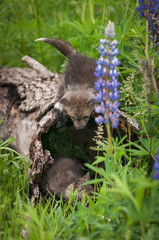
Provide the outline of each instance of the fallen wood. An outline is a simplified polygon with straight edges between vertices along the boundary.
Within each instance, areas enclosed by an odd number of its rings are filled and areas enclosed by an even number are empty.
[[[50,126],[53,125],[56,120],[52,111],[54,103],[57,101],[57,94],[60,81],[60,76],[51,72],[35,60],[25,55],[22,59],[26,64],[33,69],[25,68],[10,68],[0,69],[0,108],[2,123],[0,127],[2,138],[6,139],[10,137],[14,137],[17,139],[12,143],[12,147],[21,154],[31,159],[32,161],[30,177],[31,190],[31,194],[36,202],[40,198],[39,194],[37,197],[36,184],[35,183],[39,177],[37,173],[42,174],[44,164],[53,160],[49,153],[43,152],[41,141],[41,134],[49,129]]]
[[[6,139],[10,137],[14,137],[17,139],[12,143],[12,147],[21,154],[31,159],[31,169],[29,174],[30,182],[30,196],[34,202],[39,201],[41,194],[39,187],[44,167],[46,168],[48,164],[53,164],[54,160],[49,150],[43,149],[41,138],[43,133],[47,133],[52,126],[59,126],[63,125],[63,122],[54,109],[54,105],[58,100],[58,91],[60,84],[61,76],[50,71],[35,60],[26,55],[21,60],[31,68],[10,68],[0,69],[0,116],[3,121],[0,127],[2,138]],[[82,130],[75,130],[72,124],[72,131],[73,141],[79,145],[84,142],[89,144],[90,146],[94,145],[92,141],[96,127],[95,122],[92,128],[86,128]],[[125,113],[121,112],[119,127],[118,131],[120,131],[125,134],[126,131],[138,131],[140,130],[139,126],[134,119],[129,119]],[[92,119],[94,116],[92,112]]]

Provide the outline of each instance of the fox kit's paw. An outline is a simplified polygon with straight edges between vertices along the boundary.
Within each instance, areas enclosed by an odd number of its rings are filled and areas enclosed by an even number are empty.
[[[55,117],[57,121],[56,122],[56,127],[59,128],[63,126],[64,126],[68,119],[68,116],[66,112],[63,108],[62,104],[58,102],[57,102],[54,107],[53,114],[55,114]]]

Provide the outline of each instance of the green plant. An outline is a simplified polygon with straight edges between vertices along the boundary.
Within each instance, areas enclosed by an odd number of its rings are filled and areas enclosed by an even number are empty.
[[[97,59],[98,55],[97,50],[99,38],[103,37],[104,29],[109,20],[114,21],[116,28],[116,37],[119,43],[119,59],[122,63],[118,68],[120,74],[119,78],[122,89],[121,109],[138,121],[141,129],[138,139],[131,140],[131,136],[122,138],[112,138],[112,148],[113,154],[110,158],[110,149],[107,139],[96,139],[97,145],[94,149],[97,153],[96,160],[91,165],[86,156],[87,148],[74,146],[72,139],[67,147],[64,141],[60,141],[61,136],[68,138],[70,128],[60,130],[60,134],[54,138],[49,132],[50,141],[44,138],[43,146],[58,154],[62,148],[64,154],[84,158],[87,163],[86,165],[96,176],[90,182],[97,186],[92,197],[86,196],[87,201],[83,200],[79,202],[72,200],[77,193],[72,193],[69,202],[63,202],[62,197],[58,202],[54,199],[39,202],[36,207],[32,205],[28,196],[29,188],[28,169],[29,165],[26,159],[11,149],[8,145],[15,139],[10,139],[0,143],[0,239],[23,239],[27,237],[34,240],[39,239],[82,239],[141,240],[157,240],[159,235],[159,181],[155,181],[152,177],[154,173],[153,166],[159,143],[158,92],[150,88],[151,84],[148,79],[153,75],[157,83],[159,78],[158,71],[159,65],[158,52],[151,48],[151,42],[146,40],[149,32],[145,30],[145,18],[139,18],[136,8],[138,4],[136,0],[123,0],[119,1],[111,0],[104,1],[84,0],[60,0],[56,1],[48,0],[44,1],[38,0],[2,0],[0,6],[0,66],[5,67],[25,67],[20,58],[26,54],[38,60],[52,71],[61,72],[61,66],[65,60],[56,50],[47,45],[40,45],[34,44],[34,40],[40,37],[56,37],[68,41],[81,52]],[[151,62],[151,68],[141,60],[146,59],[145,51]]]

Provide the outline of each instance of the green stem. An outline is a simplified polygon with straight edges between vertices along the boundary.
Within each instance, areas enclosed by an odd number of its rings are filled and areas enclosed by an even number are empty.
[[[107,132],[109,145],[110,153],[111,159],[112,157],[113,152],[112,149],[112,139],[111,135],[110,126],[109,119],[108,120],[108,124],[106,124],[106,128]],[[109,110],[107,108],[106,110],[106,114],[109,118]],[[108,110],[108,114],[107,111]]]
[[[111,159],[112,157],[113,152],[112,147],[112,138],[110,128],[109,112],[109,110],[110,109],[106,108],[106,115],[108,122],[106,125],[106,127],[108,138],[110,153]],[[106,89],[106,99],[105,101],[107,106],[107,102],[109,101],[109,90],[106,86],[105,91]],[[109,67],[106,67],[106,82],[109,81]],[[109,61],[109,49],[108,52],[107,58]]]
[[[149,94],[148,99],[148,119],[150,128],[149,132],[150,138],[150,151],[148,160],[147,169],[147,177],[149,176],[150,170],[151,155],[152,149],[152,129],[151,118],[151,114],[150,97],[152,93],[151,88],[152,87],[157,93],[157,87],[155,79],[153,73],[150,60],[149,58],[148,49],[148,43],[149,39],[148,30],[149,24],[148,20],[149,14],[150,4],[150,0],[148,0],[148,10],[146,12],[146,45],[145,52],[147,60],[148,66],[148,70],[150,73],[151,77],[149,78],[150,82],[151,85]]]
[[[38,1],[36,0],[34,0],[35,10],[36,17],[37,27],[37,33],[39,39],[41,36],[41,30],[40,21],[39,10]],[[44,63],[44,54],[42,45],[40,42],[40,49],[42,62]]]
[[[147,60],[150,61],[149,59],[148,48],[148,36],[149,38],[148,33],[148,15],[149,13],[147,9],[147,13],[146,26],[146,41],[145,52]]]
[[[145,239],[144,235],[145,235],[144,231],[144,227],[142,222],[140,222],[141,234],[141,240],[144,240]]]
[[[94,193],[96,192],[97,188],[97,183],[95,183],[94,186]],[[97,171],[96,173],[95,171],[95,181],[97,179],[98,175]],[[99,157],[99,151],[97,151],[97,157]],[[98,164],[96,164],[96,168],[98,168]],[[95,194],[94,195],[94,200],[95,198]]]
[[[151,108],[150,101],[150,97],[152,93],[151,88],[150,89],[150,90],[148,102],[148,119],[150,130],[149,129],[150,144],[149,156],[147,166],[147,177],[149,177],[150,171],[151,160],[152,148],[152,130],[151,115]]]
[[[103,8],[102,21],[102,27],[104,23],[105,25],[105,20],[106,12],[105,14],[106,10],[106,4],[103,3]]]
[[[26,53],[26,44],[24,36],[24,32],[22,22],[22,17],[23,15],[21,11],[17,11],[19,10],[16,8],[12,10],[14,11],[14,12],[17,19],[17,20],[19,27],[21,39],[21,52],[24,56]]]
[[[149,31],[148,27],[149,27],[148,17],[149,17],[150,1],[151,0],[148,0],[148,10],[146,12],[146,43],[145,50],[146,58],[148,63],[149,69],[152,69],[151,64],[149,57],[148,51],[149,35],[148,31]],[[152,78],[151,80],[150,78],[152,87],[156,93],[157,91],[157,86],[153,73],[153,69],[152,72]]]
[[[94,0],[89,0],[89,4],[90,14],[90,16],[93,24],[94,22]]]

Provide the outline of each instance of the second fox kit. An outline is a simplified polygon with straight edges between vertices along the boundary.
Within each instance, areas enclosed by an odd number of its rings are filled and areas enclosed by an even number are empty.
[[[52,45],[58,49],[62,54],[66,56],[69,60],[65,69],[63,73],[63,77],[59,91],[59,101],[55,104],[55,108],[59,109],[61,112],[64,111],[68,114],[72,121],[76,129],[83,129],[86,125],[93,110],[96,103],[94,99],[95,92],[94,87],[95,80],[94,73],[96,65],[95,60],[80,54],[73,48],[71,44],[62,40],[54,38],[50,39],[44,38],[40,38],[35,41],[43,41]]]
[[[90,176],[88,171],[86,175],[82,166],[78,160],[76,159],[64,157],[57,157],[59,158],[55,158],[55,161],[51,167],[45,170],[43,174],[41,183],[41,187],[44,193],[46,193],[48,189],[48,191],[52,194],[56,194],[54,195],[60,196],[62,195],[65,200],[68,200],[70,195],[71,195],[71,187],[74,192],[77,188],[78,190],[78,201],[82,200],[83,195],[83,191],[84,191],[89,195],[91,195],[92,190],[93,192],[93,188],[90,184],[83,186],[83,182],[84,183],[90,180]]]

